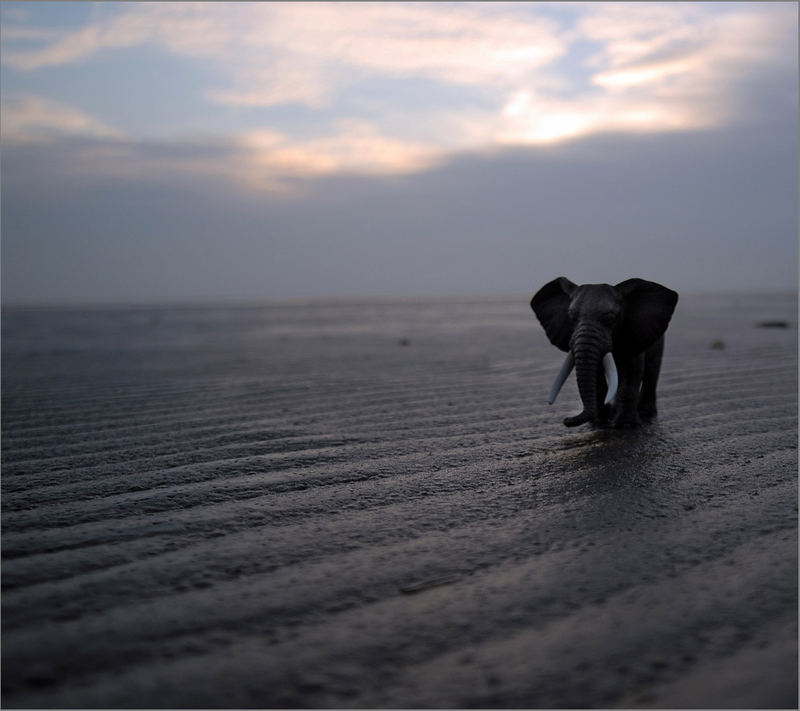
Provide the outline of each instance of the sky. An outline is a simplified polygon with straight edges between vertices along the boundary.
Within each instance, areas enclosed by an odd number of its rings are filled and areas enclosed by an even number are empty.
[[[3,2],[0,8],[0,144],[2,148],[2,296],[4,305],[195,303],[337,298],[498,296],[530,293],[561,274],[579,283],[614,283],[638,276],[687,292],[796,290],[798,262],[798,5],[794,2],[530,3]]]

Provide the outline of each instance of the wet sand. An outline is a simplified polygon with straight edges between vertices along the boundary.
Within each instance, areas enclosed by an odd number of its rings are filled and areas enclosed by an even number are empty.
[[[523,296],[513,300],[271,306],[246,308],[4,312],[2,347],[2,703],[5,708],[243,707],[788,708],[797,707],[797,296],[682,296],[667,337],[657,424],[632,432],[563,428],[562,418],[581,409],[572,378],[553,407],[545,402],[562,357],[544,338]]]

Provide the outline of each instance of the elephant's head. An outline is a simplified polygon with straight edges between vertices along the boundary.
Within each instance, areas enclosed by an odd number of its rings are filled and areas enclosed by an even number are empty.
[[[598,416],[600,408],[613,400],[617,387],[618,377],[616,360],[633,358],[655,344],[667,328],[678,298],[677,293],[656,283],[639,279],[629,279],[614,286],[607,284],[577,285],[562,276],[543,286],[533,297],[531,306],[552,344],[569,353],[549,395],[553,402],[570,371],[575,367],[579,393],[583,404],[583,413],[565,420],[567,427],[594,421]],[[598,402],[598,378],[602,362],[608,386],[604,403]]]

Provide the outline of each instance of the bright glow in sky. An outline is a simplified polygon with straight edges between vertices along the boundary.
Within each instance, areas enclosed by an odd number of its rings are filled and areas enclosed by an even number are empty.
[[[314,180],[351,176],[413,176],[445,166],[464,155],[495,155],[513,150],[551,148],[606,135],[657,136],[768,126],[778,114],[796,123],[797,9],[796,3],[455,3],[149,2],[77,3],[3,2],[2,7],[2,141],[5,149],[69,151],[74,174],[89,177],[205,179],[230,190],[296,200]],[[4,170],[4,181],[16,179]]]
[[[743,78],[787,58],[774,50],[792,44],[792,6],[661,4],[584,5],[407,3],[157,3],[100,4],[59,8],[51,15],[52,5],[6,3],[3,7],[4,137],[8,141],[43,140],[59,133],[136,140],[155,138],[175,142],[206,134],[242,147],[251,158],[242,168],[247,177],[268,188],[283,176],[303,176],[347,171],[402,172],[417,170],[449,152],[508,144],[545,143],[610,130],[639,131],[690,130],[730,122],[741,109],[736,92]],[[168,83],[183,74],[197,74],[194,100],[182,115],[179,95],[170,100]],[[139,71],[137,61],[154,53],[166,68],[163,78],[152,69]],[[108,60],[120,63],[115,75],[103,70]],[[130,98],[119,103],[120,86],[121,82]],[[162,121],[162,99],[172,103]],[[65,69],[72,69],[72,81],[64,86]],[[125,104],[138,105],[129,116]]]

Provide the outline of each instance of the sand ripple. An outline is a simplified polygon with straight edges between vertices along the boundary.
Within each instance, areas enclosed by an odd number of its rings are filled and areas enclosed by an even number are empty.
[[[668,335],[657,424],[634,432],[565,429],[560,420],[579,409],[574,382],[569,381],[555,407],[544,404],[559,362],[522,299],[441,303],[298,305],[232,309],[10,312],[3,317],[2,518],[3,704],[7,707],[715,707],[792,707],[797,705],[797,320],[795,296],[683,297]],[[756,324],[779,320],[790,328],[760,329]]]

